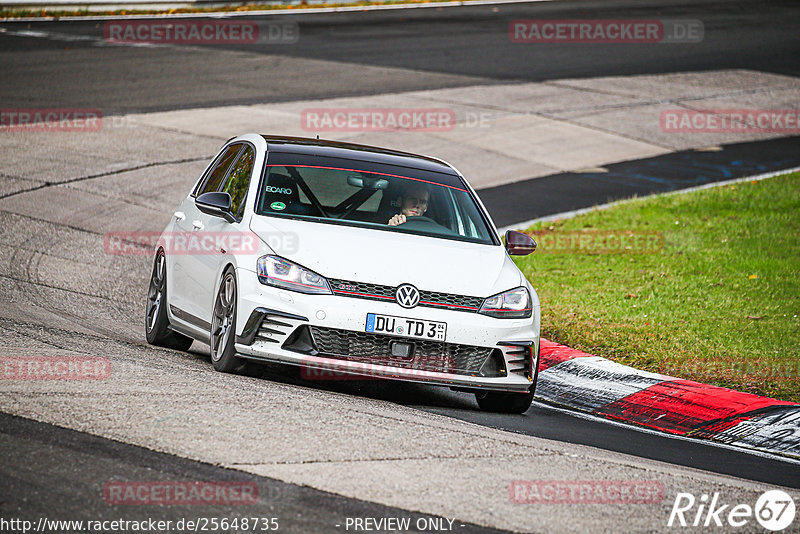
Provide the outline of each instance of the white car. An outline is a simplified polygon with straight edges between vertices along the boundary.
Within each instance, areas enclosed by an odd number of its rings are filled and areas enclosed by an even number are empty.
[[[474,393],[483,410],[521,413],[530,408],[538,371],[540,307],[536,292],[508,255],[531,253],[537,245],[527,234],[509,231],[504,244],[474,190],[453,166],[434,158],[372,147],[310,139],[246,134],[227,141],[177,209],[156,246],[146,312],[146,336],[149,343],[186,350],[194,339],[209,344],[214,369],[232,373],[246,362],[278,362],[300,366],[307,371],[331,370],[338,376],[354,376],[422,382]]]

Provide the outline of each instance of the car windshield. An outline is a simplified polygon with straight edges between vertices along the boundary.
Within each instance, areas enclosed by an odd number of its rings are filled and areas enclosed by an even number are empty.
[[[256,207],[256,214],[307,219],[325,223],[353,225],[388,231],[392,231],[487,244],[496,244],[488,225],[473,197],[459,177],[433,171],[386,165],[369,165],[370,170],[362,170],[356,161],[327,158],[324,162],[307,158],[296,158],[290,163],[281,161],[289,158],[271,157],[266,165]]]

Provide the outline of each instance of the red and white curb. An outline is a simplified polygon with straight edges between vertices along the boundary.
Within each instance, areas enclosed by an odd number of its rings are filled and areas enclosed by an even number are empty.
[[[602,417],[690,438],[698,438],[800,459],[800,404],[788,402],[640,370],[542,339],[541,343],[539,373],[536,396],[539,400]]]

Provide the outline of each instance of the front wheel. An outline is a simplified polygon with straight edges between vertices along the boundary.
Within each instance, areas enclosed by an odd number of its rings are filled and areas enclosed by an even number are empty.
[[[534,368],[531,386],[528,393],[507,393],[478,391],[475,393],[478,406],[484,411],[504,413],[521,414],[526,412],[530,407],[532,403],[537,385],[540,362],[540,345],[537,344],[537,354],[535,359],[532,363]]]
[[[149,344],[185,351],[192,345],[193,339],[177,332],[171,330],[166,310],[168,305],[167,298],[166,269],[165,258],[163,250],[159,250],[156,255],[149,285],[145,317],[146,339]]]
[[[512,393],[490,392],[476,392],[475,395],[478,404],[482,411],[515,414],[520,414],[524,413],[530,408],[535,393],[531,391],[528,393]]]
[[[237,286],[235,273],[232,267],[228,267],[223,275],[214,305],[210,336],[211,359],[214,368],[218,371],[229,373],[233,371],[243,363],[235,354],[234,343],[236,323]]]

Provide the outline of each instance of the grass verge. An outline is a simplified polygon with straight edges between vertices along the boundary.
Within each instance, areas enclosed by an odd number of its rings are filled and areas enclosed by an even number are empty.
[[[541,246],[535,254],[515,260],[538,292],[542,303],[542,337],[641,369],[800,403],[800,172],[755,182],[746,182],[681,194],[639,199],[570,219],[538,224],[527,231],[534,232]]]

